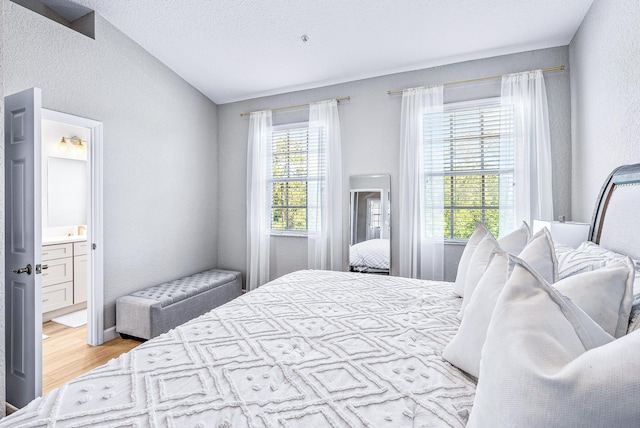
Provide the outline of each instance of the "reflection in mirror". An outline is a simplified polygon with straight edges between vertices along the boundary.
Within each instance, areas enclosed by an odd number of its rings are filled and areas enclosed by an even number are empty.
[[[390,274],[390,175],[363,175],[350,177],[350,246],[349,253],[350,271],[367,273]]]
[[[87,176],[87,162],[84,160],[48,157],[48,218],[47,227],[56,227],[82,225],[87,225],[87,199],[88,195]]]

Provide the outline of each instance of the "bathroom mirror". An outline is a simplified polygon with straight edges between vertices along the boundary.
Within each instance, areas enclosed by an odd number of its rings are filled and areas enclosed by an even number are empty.
[[[53,227],[83,225],[87,224],[87,164],[86,160],[48,157],[48,189],[47,194],[48,216],[47,227]]]
[[[359,175],[350,177],[350,236],[349,259],[350,271],[367,273],[390,274],[390,175]]]

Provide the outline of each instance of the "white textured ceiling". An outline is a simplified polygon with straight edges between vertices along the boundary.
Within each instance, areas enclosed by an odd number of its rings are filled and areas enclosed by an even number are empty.
[[[569,44],[593,0],[130,0],[62,0],[93,9],[216,103],[221,104],[236,101],[468,60]],[[306,44],[301,39],[303,33],[310,37]]]

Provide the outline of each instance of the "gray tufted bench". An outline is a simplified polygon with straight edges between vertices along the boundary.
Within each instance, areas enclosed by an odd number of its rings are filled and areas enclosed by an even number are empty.
[[[242,280],[240,272],[214,269],[154,286],[120,297],[116,301],[116,329],[118,333],[145,339],[150,339],[233,299],[241,295]]]

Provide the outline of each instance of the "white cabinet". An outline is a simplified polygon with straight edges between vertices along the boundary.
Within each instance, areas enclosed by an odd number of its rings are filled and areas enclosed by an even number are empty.
[[[51,245],[43,245],[42,258],[43,265],[42,278],[42,311],[47,312],[63,308],[73,304],[73,246],[71,242]]]
[[[73,258],[69,257],[63,258],[43,261],[46,267],[42,274],[42,286],[44,287],[60,283],[62,282],[73,281]]]
[[[62,244],[43,245],[42,250],[42,259],[44,263],[44,261],[58,259],[72,256],[73,246],[71,243],[60,243]]]
[[[73,282],[66,282],[64,283],[51,285],[43,288],[42,295],[42,312],[44,313],[67,307],[73,303]]]
[[[87,244],[85,240],[78,242],[64,242],[42,246],[42,261],[43,265],[42,276],[42,309],[43,313],[54,311],[76,304],[85,302],[87,293]]]

